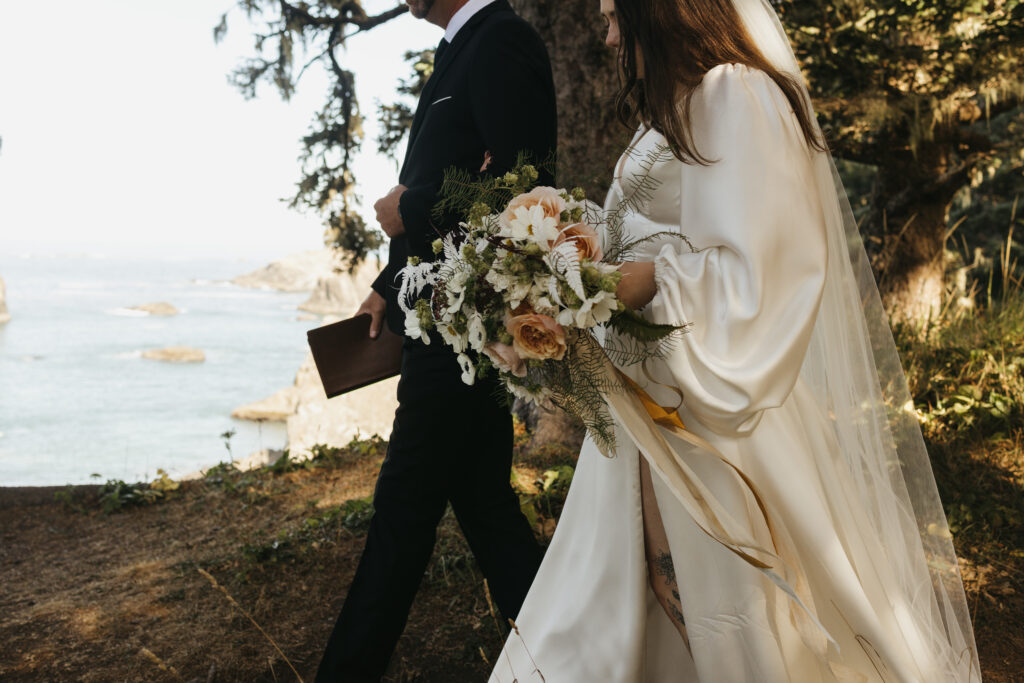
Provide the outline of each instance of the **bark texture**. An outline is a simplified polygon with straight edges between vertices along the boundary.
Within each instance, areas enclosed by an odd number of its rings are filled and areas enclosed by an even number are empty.
[[[886,310],[896,319],[922,320],[937,313],[942,305],[945,289],[945,240],[950,208],[957,191],[967,183],[970,171],[977,163],[977,158],[955,159],[941,146],[924,145],[914,157],[880,166],[872,197],[872,208],[862,226]]]
[[[547,45],[553,68],[559,114],[559,186],[584,186],[590,199],[601,204],[609,185],[616,161],[628,143],[632,132],[619,122],[614,110],[614,98],[618,85],[614,51],[604,44],[605,28],[599,13],[597,0],[510,0],[516,11],[536,28]]]

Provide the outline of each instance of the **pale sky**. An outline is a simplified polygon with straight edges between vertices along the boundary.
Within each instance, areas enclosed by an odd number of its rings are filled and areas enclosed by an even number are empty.
[[[225,78],[241,58],[252,55],[252,28],[239,10],[229,13],[229,33],[219,45],[213,42],[212,29],[224,11],[234,7],[236,0],[181,0],[171,3],[148,0],[62,0],[47,2],[0,1],[0,252],[186,253],[273,257],[322,245],[322,228],[318,217],[290,210],[278,199],[291,196],[298,173],[299,140],[324,99],[328,77],[319,67],[307,71],[293,100],[285,104],[271,87],[265,86],[256,100],[247,101]],[[355,168],[369,221],[372,203],[395,184],[397,171],[392,161],[376,156],[376,100],[393,101],[398,79],[411,73],[402,58],[405,51],[435,45],[443,35],[441,29],[405,15],[354,39],[339,55],[343,64],[354,65],[367,138]],[[398,0],[367,0],[370,13],[393,7]]]

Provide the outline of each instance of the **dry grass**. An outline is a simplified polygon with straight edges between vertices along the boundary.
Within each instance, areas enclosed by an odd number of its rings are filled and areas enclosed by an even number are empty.
[[[973,614],[979,652],[989,681],[1024,681],[1024,565],[1024,290],[1016,285],[988,298],[982,310],[952,310],[922,329],[896,328],[896,335],[931,458],[939,490],[954,537],[970,608]],[[1007,259],[1005,272],[1018,272]],[[1021,282],[1019,276],[1002,280]]]
[[[370,495],[383,454],[379,446],[369,452],[345,454],[323,468],[244,476],[245,485],[233,488],[192,481],[158,503],[107,515],[89,507],[79,513],[58,502],[0,508],[0,562],[4,569],[0,595],[0,679],[6,681],[110,681],[114,680],[191,681],[296,681],[284,657],[291,661],[303,679],[312,681],[322,648],[342,603],[365,539],[362,528],[347,529],[342,518],[311,531],[308,520],[331,518],[323,504],[342,489],[358,500]],[[480,575],[450,515],[442,523],[437,550],[393,662],[390,681],[481,681],[486,674],[480,651],[495,657],[501,642],[490,613]],[[198,571],[200,567],[214,578],[280,647],[280,652]]]
[[[189,482],[152,504],[125,503],[117,514],[102,514],[99,502],[73,496],[42,504],[10,504],[14,492],[0,489],[0,679],[7,681],[277,681],[312,680],[322,649],[339,610],[363,546],[369,497],[383,456],[383,444],[370,441],[338,453],[326,451],[315,469],[287,467],[255,473],[217,472],[206,481]],[[926,330],[898,330],[898,337],[956,543],[975,624],[984,677],[992,683],[1020,681],[1024,666],[1024,297],[1018,296],[982,313],[962,316]],[[489,607],[483,580],[451,514],[443,519],[434,556],[389,671],[388,681],[468,682],[485,680],[502,643],[502,627]],[[532,511],[541,537],[551,537],[574,461],[574,450],[555,447],[527,451],[522,437],[516,472],[525,508]],[[237,608],[197,570],[202,569],[237,602]]]

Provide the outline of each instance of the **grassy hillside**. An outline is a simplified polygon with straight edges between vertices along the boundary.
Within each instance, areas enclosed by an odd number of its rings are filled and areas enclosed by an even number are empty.
[[[356,566],[371,509],[369,499],[386,444],[370,439],[340,450],[322,449],[313,461],[242,474],[229,466],[216,467],[201,481],[143,486],[113,482],[102,488],[63,489],[41,501],[19,501],[15,491],[0,491],[0,643],[0,679],[7,681],[71,680],[236,681],[281,681],[311,678]],[[1016,681],[1024,667],[1024,338],[1024,297],[1017,293],[981,312],[964,313],[920,329],[898,328],[897,336],[959,552],[986,681]],[[440,527],[436,551],[393,663],[389,681],[484,681],[505,631],[492,612],[480,574],[450,513]],[[569,448],[529,449],[527,435],[520,434],[514,479],[540,536],[551,537],[576,457]]]

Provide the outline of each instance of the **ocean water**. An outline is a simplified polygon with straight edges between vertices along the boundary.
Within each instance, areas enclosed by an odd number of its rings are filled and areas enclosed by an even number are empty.
[[[262,260],[0,255],[0,274],[7,286],[7,303],[13,319],[0,327],[0,486],[102,482],[110,477],[134,481],[154,479],[158,467],[177,477],[230,459],[221,433],[234,429],[230,448],[236,460],[260,448],[282,448],[287,440],[283,424],[258,424],[231,419],[233,408],[262,398],[292,383],[306,350],[305,332],[319,323],[297,320],[297,306],[309,295],[239,288],[227,280],[266,264]],[[177,345],[199,348],[207,355],[204,363],[176,364],[142,359],[143,350]],[[166,300],[182,312],[175,317],[156,317],[128,310],[130,306]]]

